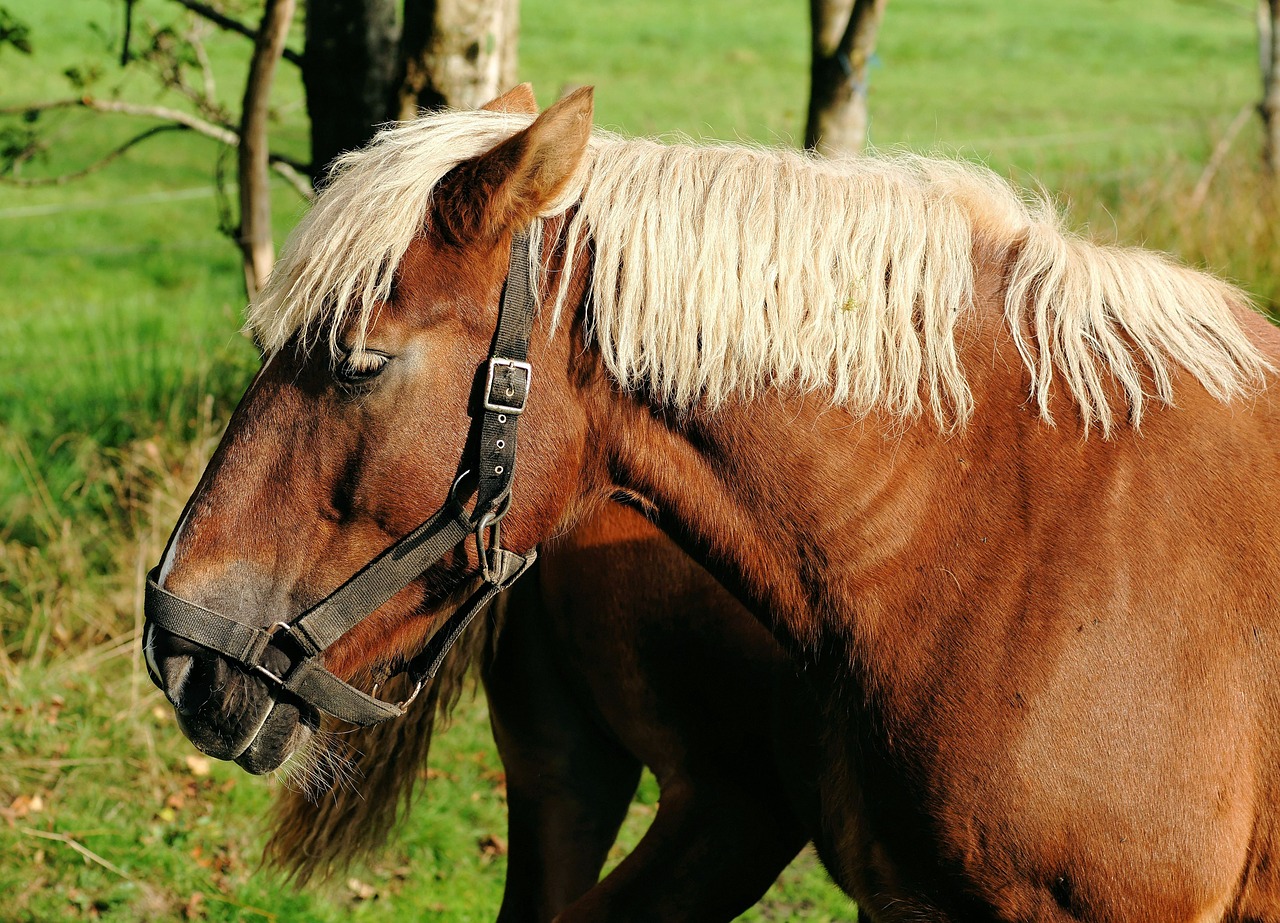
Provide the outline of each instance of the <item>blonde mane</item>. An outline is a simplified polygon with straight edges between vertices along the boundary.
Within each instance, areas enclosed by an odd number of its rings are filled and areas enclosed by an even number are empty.
[[[1048,421],[1053,380],[1061,376],[1086,422],[1109,432],[1116,419],[1109,394],[1117,387],[1136,426],[1150,397],[1169,404],[1175,365],[1181,367],[1225,401],[1254,387],[1269,366],[1244,333],[1233,312],[1248,300],[1236,288],[1150,251],[1100,247],[1066,232],[1055,209],[1044,199],[1027,200],[992,172],[972,164],[910,156],[823,160],[797,152],[744,146],[668,144],[596,133],[580,175],[547,216],[577,205],[566,232],[570,257],[594,262],[586,317],[590,334],[616,381],[680,408],[708,407],[776,385],[829,393],[831,401],[863,414],[874,409],[911,417],[927,402],[938,421],[965,422],[973,401],[958,356],[957,331],[973,308],[975,238],[1011,252],[1005,309],[1009,330],[1030,374],[1030,395]],[[396,265],[427,220],[433,188],[448,171],[530,124],[531,116],[454,110],[390,128],[368,147],[342,157],[335,178],[289,241],[262,297],[250,308],[249,327],[269,352],[301,330],[304,347],[327,324],[331,350],[344,321],[354,320],[359,340],[390,291]],[[565,311],[567,270],[551,310]]]

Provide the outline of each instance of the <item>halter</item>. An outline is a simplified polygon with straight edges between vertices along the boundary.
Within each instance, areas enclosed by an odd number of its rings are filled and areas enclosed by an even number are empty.
[[[510,264],[480,400],[481,434],[474,474],[476,501],[470,513],[458,497],[460,486],[473,473],[467,470],[454,483],[444,504],[426,521],[381,552],[337,589],[293,620],[262,628],[178,597],[159,585],[160,565],[147,574],[145,612],[147,622],[223,656],[261,677],[270,685],[346,722],[364,727],[401,716],[426,683],[433,679],[448,651],[481,609],[499,592],[509,587],[536,560],[536,548],[523,555],[501,547],[501,522],[510,507],[518,421],[525,408],[533,369],[527,359],[534,309],[531,249],[528,231],[518,231],[513,238]],[[416,685],[407,699],[398,703],[384,702],[342,680],[322,666],[323,654],[340,637],[471,536],[476,542],[482,583],[403,669]],[[278,651],[289,663],[287,670],[273,671],[263,661],[269,651]],[[152,673],[152,681],[163,689],[161,678]]]

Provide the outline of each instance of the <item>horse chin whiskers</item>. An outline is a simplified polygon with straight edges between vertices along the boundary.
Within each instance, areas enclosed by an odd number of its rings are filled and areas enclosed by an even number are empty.
[[[361,773],[357,766],[358,759],[362,754],[339,738],[344,734],[327,728],[321,728],[311,732],[272,774],[285,788],[299,793],[312,803],[317,803],[326,795],[337,797],[343,793],[358,794]]]

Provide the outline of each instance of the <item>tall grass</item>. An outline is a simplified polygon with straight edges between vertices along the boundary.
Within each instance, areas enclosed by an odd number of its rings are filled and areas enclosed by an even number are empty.
[[[1103,242],[1145,246],[1169,252],[1187,262],[1237,283],[1252,295],[1258,307],[1276,320],[1280,297],[1280,193],[1262,173],[1258,162],[1243,144],[1240,151],[1226,161],[1213,176],[1207,194],[1200,198],[1197,187],[1203,176],[1202,168],[1173,158],[1150,172],[1100,182],[1083,170],[1067,175],[1058,194],[1073,221]]]
[[[59,655],[136,642],[139,624],[139,577],[157,557],[165,535],[158,533],[180,513],[182,500],[195,482],[220,433],[222,412],[211,393],[204,396],[193,426],[178,428],[172,437],[151,437],[109,447],[86,435],[68,435],[64,440],[80,480],[73,497],[56,498],[29,442],[19,433],[6,433],[0,447],[25,483],[25,508],[19,508],[21,534],[4,536],[0,550],[0,662],[11,672],[14,660],[39,669]]]

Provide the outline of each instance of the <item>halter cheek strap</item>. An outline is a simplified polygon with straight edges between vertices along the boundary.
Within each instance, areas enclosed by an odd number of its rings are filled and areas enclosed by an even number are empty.
[[[424,685],[433,679],[451,646],[485,605],[526,571],[536,559],[536,548],[523,555],[501,547],[501,522],[509,509],[515,464],[517,427],[527,399],[533,370],[527,356],[535,305],[532,278],[533,260],[528,233],[522,230],[513,237],[510,265],[479,399],[480,437],[475,468],[456,481],[445,503],[427,520],[379,554],[337,589],[293,620],[263,628],[185,600],[159,585],[159,565],[147,575],[145,606],[146,621],[219,654],[261,676],[270,685],[348,723],[367,726],[402,715]],[[408,699],[395,704],[379,700],[337,677],[323,666],[323,654],[339,638],[469,538],[476,540],[482,583],[466,602],[442,625],[404,669],[415,685]],[[457,496],[462,480],[474,474],[476,502],[469,513]],[[271,650],[289,668],[272,670],[264,661]]]

